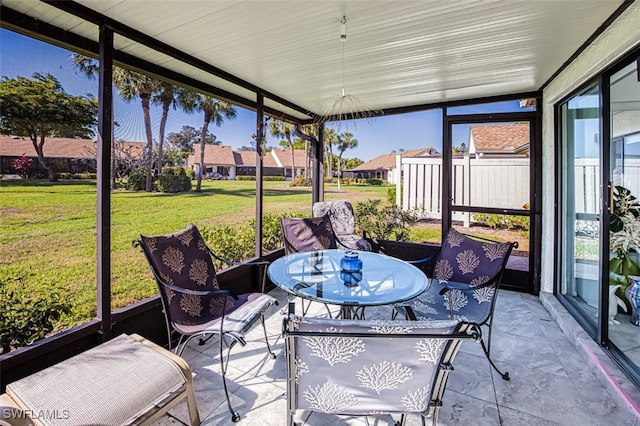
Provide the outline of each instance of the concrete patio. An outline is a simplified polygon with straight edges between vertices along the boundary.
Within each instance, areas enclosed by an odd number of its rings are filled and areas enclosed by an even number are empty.
[[[531,295],[500,290],[497,302],[493,339],[492,354],[498,366],[510,372],[511,381],[503,381],[491,368],[476,342],[464,342],[454,362],[455,371],[451,374],[437,425],[502,425],[506,426],[537,425],[599,425],[640,425],[640,420],[635,414],[634,403],[605,385],[586,355],[566,336],[583,333],[577,324],[568,324],[562,313],[551,314],[559,303],[550,296],[541,299]],[[286,295],[279,289],[271,292],[280,302],[280,307],[268,311],[267,326],[272,346],[278,357],[274,361],[266,355],[261,327],[254,327],[248,335],[248,346],[233,348],[229,367],[228,380],[234,408],[242,415],[238,425],[286,425],[285,362],[281,332],[282,318],[281,307],[286,306]],[[193,343],[183,354],[193,371],[199,411],[204,425],[233,425],[225,402],[215,341],[202,346]],[[365,418],[341,417],[317,413],[299,412],[296,419],[308,425],[365,425]],[[155,424],[164,425],[188,424],[188,414],[184,402]],[[367,308],[367,318],[390,318],[390,307]],[[369,424],[379,426],[392,425],[400,417],[387,415],[369,419]],[[322,304],[312,304],[309,315],[325,316],[326,312]],[[420,425],[419,416],[410,416],[407,425]],[[568,327],[578,327],[567,333]]]

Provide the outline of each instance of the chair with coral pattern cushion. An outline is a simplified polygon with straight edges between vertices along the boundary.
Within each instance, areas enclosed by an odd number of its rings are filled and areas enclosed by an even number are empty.
[[[437,425],[437,419],[448,377],[453,368],[451,364],[463,339],[478,338],[477,325],[453,320],[436,321],[350,320],[299,317],[290,313],[283,327],[284,331],[287,361],[288,426],[293,425],[297,410],[305,410],[337,415],[364,416],[376,416],[384,414],[401,414],[399,425],[405,424],[406,413],[421,414],[423,426],[426,417],[431,416],[433,425]],[[325,423],[337,424],[338,420],[328,418]]]
[[[481,341],[484,352],[492,366],[505,380],[509,379],[509,374],[500,372],[490,358],[491,338],[491,329],[497,293],[509,255],[517,243],[507,242],[503,243],[473,238],[450,228],[436,261],[431,283],[427,290],[415,298],[394,306],[394,316],[399,313],[407,319],[428,321],[448,319],[458,319],[488,326],[487,344]]]
[[[278,303],[274,298],[264,293],[264,276],[262,280],[262,293],[233,294],[233,288],[221,289],[218,280],[212,257],[223,260],[209,249],[198,230],[192,223],[187,228],[174,234],[150,237],[141,235],[139,240],[134,241],[134,246],[139,246],[145,255],[159,289],[168,330],[169,348],[173,348],[174,334],[179,337],[174,352],[180,356],[189,340],[197,337],[206,338],[218,336],[224,390],[233,421],[238,421],[241,416],[232,408],[228,394],[225,375],[231,348],[237,343],[245,345],[244,334],[258,319],[262,322],[268,353],[275,358],[275,354],[271,351],[265,328],[264,315],[269,307]],[[266,262],[245,262],[244,265],[265,269]],[[226,358],[223,348],[227,348]]]

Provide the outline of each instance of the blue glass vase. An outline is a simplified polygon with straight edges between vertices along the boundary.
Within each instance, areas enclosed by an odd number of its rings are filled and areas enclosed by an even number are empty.
[[[630,320],[631,323],[637,326],[640,326],[640,276],[629,276],[630,286],[626,289],[625,293],[630,304],[632,309],[632,312]]]
[[[343,282],[347,286],[357,286],[362,279],[362,260],[358,258],[358,253],[354,251],[347,251],[341,259],[340,264],[341,269],[340,276]]]

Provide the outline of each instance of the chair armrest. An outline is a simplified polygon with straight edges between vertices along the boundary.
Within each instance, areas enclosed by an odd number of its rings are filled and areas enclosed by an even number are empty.
[[[449,282],[445,285],[439,290],[439,294],[442,295],[451,290],[459,290],[464,292],[467,291],[473,291],[485,287],[489,286],[497,282],[502,273],[499,273],[491,279],[485,283],[472,286],[468,284],[456,283],[449,283]]]
[[[161,284],[165,287],[169,288],[174,291],[178,293],[184,294],[188,294],[202,296],[213,296],[222,295],[231,296],[237,299],[229,290],[222,290],[224,289],[216,290],[205,291],[197,290],[193,290],[180,287],[162,281]]]

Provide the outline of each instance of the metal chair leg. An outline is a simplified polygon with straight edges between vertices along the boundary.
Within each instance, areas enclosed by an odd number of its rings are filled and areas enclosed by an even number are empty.
[[[490,357],[487,347],[484,342],[484,340],[480,339],[480,342],[484,353],[490,364],[493,368],[502,378],[502,379],[507,381],[510,380],[509,373],[507,372],[502,373],[497,367]]]
[[[232,422],[237,422],[240,420],[240,416],[238,412],[234,410],[231,404],[230,397],[228,391],[226,380],[226,370],[229,353],[227,355],[226,361],[223,352],[224,339],[221,337],[219,343],[219,349],[221,370],[223,385],[229,411],[230,411],[231,415]],[[231,349],[229,346],[228,353]]]
[[[276,359],[276,355],[271,349],[269,341],[267,334],[266,328],[264,315],[260,315],[262,316],[260,317],[264,333],[265,340],[268,352],[270,355],[272,359]]]

